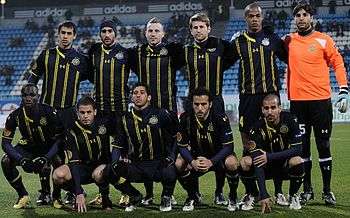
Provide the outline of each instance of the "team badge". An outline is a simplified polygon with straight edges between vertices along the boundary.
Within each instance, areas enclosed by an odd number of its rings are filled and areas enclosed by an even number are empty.
[[[102,126],[99,126],[98,130],[98,134],[102,135],[106,134],[107,130],[105,126],[104,125],[100,125]]]
[[[208,48],[207,51],[211,53],[215,52],[216,50],[216,48]]]
[[[162,56],[166,56],[168,54],[168,50],[165,48],[163,48],[161,49],[159,54]]]
[[[22,145],[27,145],[27,140],[23,139],[20,139],[18,143]]]
[[[158,119],[157,116],[153,115],[149,120],[149,124],[150,124],[154,125],[158,123]]]
[[[46,126],[47,125],[47,121],[46,117],[41,117],[39,122],[41,126]]]
[[[308,48],[308,51],[313,53],[314,52],[316,51],[316,45],[314,44],[310,44]]]
[[[80,59],[77,57],[75,57],[71,62],[74,66],[78,66],[80,63]]]
[[[267,46],[271,43],[270,42],[268,38],[264,38],[262,41],[262,45]]]
[[[212,123],[210,122],[208,126],[208,131],[214,131],[214,128]]]
[[[177,142],[180,142],[182,139],[182,135],[179,131],[176,135]]]
[[[282,126],[281,124],[280,131],[280,132],[284,134],[288,132],[289,130],[287,125],[283,124]]]
[[[120,60],[124,59],[124,55],[123,52],[119,52],[115,55],[116,59]]]

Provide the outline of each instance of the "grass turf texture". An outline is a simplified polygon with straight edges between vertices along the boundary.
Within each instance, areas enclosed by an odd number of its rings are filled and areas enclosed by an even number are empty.
[[[129,216],[136,217],[214,217],[214,216],[221,217],[235,216],[244,217],[260,217],[260,206],[256,205],[253,211],[247,211],[228,212],[225,207],[217,206],[213,205],[213,195],[215,187],[215,178],[212,172],[200,178],[200,189],[203,196],[203,200],[206,205],[198,207],[192,212],[183,212],[181,208],[186,196],[185,192],[177,182],[175,195],[178,205],[173,208],[173,211],[166,213],[159,211],[160,196],[161,185],[156,183],[154,192],[156,197],[155,204],[146,208],[138,207],[136,211],[129,213],[115,206],[112,211],[107,212],[95,207],[88,207],[88,213],[80,215],[69,209],[62,210],[55,209],[50,206],[36,206],[37,191],[40,187],[38,176],[33,174],[27,174],[20,170],[25,185],[31,197],[31,208],[17,210],[12,208],[17,198],[17,194],[7,182],[1,172],[0,185],[0,193],[1,217],[101,217],[125,217]],[[350,217],[350,163],[348,159],[350,152],[350,124],[335,124],[333,131],[333,136],[331,140],[333,163],[332,190],[337,198],[337,205],[333,207],[324,206],[324,202],[321,198],[322,188],[322,181],[318,164],[318,157],[316,147],[314,143],[312,144],[313,166],[312,176],[315,195],[315,199],[298,211],[293,211],[286,207],[281,207],[273,204],[272,212],[267,216],[275,217]],[[83,187],[88,192],[87,201],[95,197],[98,191],[96,185],[88,185]],[[236,147],[236,154],[241,155],[241,144],[237,128],[234,128]],[[114,204],[119,203],[120,193],[111,188],[111,198]],[[245,191],[241,182],[238,189],[239,199]],[[269,193],[273,195],[273,188],[272,181],[267,182]],[[284,182],[283,187],[284,192],[287,193],[289,182]],[[227,197],[228,185],[225,184],[224,192]],[[144,193],[143,185],[135,185]]]

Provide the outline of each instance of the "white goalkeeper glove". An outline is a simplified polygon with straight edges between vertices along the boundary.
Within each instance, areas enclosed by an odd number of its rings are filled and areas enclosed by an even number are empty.
[[[345,113],[347,110],[350,98],[349,94],[349,90],[347,86],[343,86],[339,88],[341,89],[340,90],[338,95],[337,100],[336,106],[338,107],[338,111],[342,113]]]

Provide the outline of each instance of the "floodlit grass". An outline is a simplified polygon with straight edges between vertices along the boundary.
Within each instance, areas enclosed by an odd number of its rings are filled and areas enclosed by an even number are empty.
[[[249,217],[256,217],[261,216],[259,206],[256,206],[254,210],[248,212],[240,211],[232,213],[227,211],[225,207],[214,206],[213,201],[213,194],[215,187],[215,179],[212,172],[200,178],[200,189],[203,195],[205,205],[198,207],[192,212],[182,212],[181,209],[186,196],[182,188],[177,184],[175,192],[175,197],[179,204],[171,212],[165,213],[159,212],[159,198],[161,187],[159,184],[155,185],[156,205],[145,208],[138,208],[135,212],[127,213],[116,206],[111,212],[105,212],[98,208],[88,208],[88,213],[84,215],[80,215],[70,209],[60,210],[55,209],[49,206],[37,207],[35,203],[39,186],[39,181],[37,175],[22,173],[24,182],[29,192],[33,203],[31,208],[22,210],[16,210],[12,208],[17,198],[16,192],[12,189],[3,176],[1,170],[0,177],[0,191],[1,217],[76,217],[80,216],[89,217],[124,217],[128,216],[137,217],[149,217],[153,216],[162,217],[164,216],[169,217],[226,217],[230,216]],[[350,124],[335,124],[333,131],[333,136],[331,141],[333,161],[333,171],[332,190],[335,194],[337,199],[337,204],[334,208],[325,206],[321,198],[322,186],[322,182],[317,161],[318,157],[315,145],[312,145],[312,150],[314,162],[313,173],[313,182],[316,199],[299,211],[292,211],[286,208],[274,205],[272,213],[267,216],[272,217],[350,217],[350,163],[349,159],[350,151]],[[87,199],[90,200],[97,194],[97,188],[93,185],[89,185],[84,187],[88,194]],[[237,129],[235,129],[236,154],[241,155],[241,145]],[[120,194],[111,188],[111,196],[112,200],[116,205],[119,200]],[[243,185],[240,183],[238,192],[241,197],[243,193]],[[268,182],[270,194],[273,194],[272,182]],[[289,182],[285,182],[282,188],[287,192]],[[139,190],[143,190],[143,185],[138,185]],[[229,193],[225,184],[225,194]]]

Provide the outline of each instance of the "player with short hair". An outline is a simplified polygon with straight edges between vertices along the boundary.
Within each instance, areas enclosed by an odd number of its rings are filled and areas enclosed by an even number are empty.
[[[151,97],[149,87],[145,84],[141,83],[137,83],[132,90],[132,101],[134,104],[131,111],[123,116],[119,133],[112,144],[112,162],[109,173],[110,177],[110,183],[116,186],[125,179],[130,182],[142,183],[149,181],[161,182],[163,187],[161,198],[160,211],[168,211],[172,210],[171,198],[176,182],[176,172],[174,164],[175,155],[173,146],[175,146],[174,140],[177,131],[178,121],[168,111],[150,106]],[[136,205],[141,202],[142,196],[138,191],[134,189],[124,192],[130,196],[130,203],[125,211],[130,211],[134,210]],[[129,150],[128,158],[132,162],[119,161],[122,149]],[[171,141],[167,135],[171,135],[173,139]]]
[[[90,96],[84,96],[77,103],[77,118],[75,121],[73,126],[65,132],[66,149],[69,159],[68,164],[62,165],[53,172],[53,182],[57,185],[75,194],[75,206],[78,212],[82,213],[87,211],[84,192],[81,185],[83,184],[96,183],[102,196],[102,207],[107,210],[111,210],[112,204],[108,195],[108,182],[103,173],[106,166],[110,161],[110,144],[108,131],[111,129],[110,125],[102,120],[96,119],[97,110],[95,101]]]
[[[27,83],[37,84],[40,78],[43,77],[43,82],[40,100],[40,102],[48,105],[55,109],[65,129],[70,128],[76,116],[75,110],[75,106],[79,89],[80,80],[81,81],[88,79],[87,74],[87,70],[88,66],[87,57],[80,53],[72,47],[77,35],[77,26],[71,21],[64,21],[58,25],[58,44],[56,47],[43,50],[32,67],[32,71]],[[61,159],[66,159],[63,150],[64,144],[59,145],[59,154]],[[67,192],[65,203],[72,203],[74,196]],[[60,208],[63,205],[54,204],[54,207]],[[54,187],[54,192],[58,193],[61,191]]]
[[[74,107],[76,103],[80,81],[87,80],[87,57],[76,51],[72,46],[77,34],[77,27],[72,21],[65,21],[58,25],[58,44],[56,47],[48,49],[42,51],[32,69],[30,78],[28,79],[28,83],[37,84],[40,78],[43,77],[42,94],[41,92],[40,102],[48,105],[56,109],[57,113],[65,128],[68,128],[72,123],[75,117]]]
[[[32,84],[27,84],[22,87],[21,92],[22,101],[20,107],[13,111],[8,117],[6,121],[5,128],[2,133],[2,148],[5,153],[1,161],[2,170],[6,179],[17,192],[19,197],[17,202],[13,207],[17,209],[27,207],[30,199],[28,193],[23,184],[21,175],[15,166],[21,166],[26,173],[34,173],[39,174],[41,186],[40,194],[37,201],[38,205],[51,204],[50,182],[51,164],[58,166],[60,161],[56,155],[61,139],[60,135],[62,134],[63,130],[58,119],[55,111],[50,107],[44,104],[38,103],[39,95],[37,86]],[[17,127],[22,136],[17,145],[13,147],[12,143]]]
[[[101,42],[94,44],[89,51],[90,74],[89,77],[90,81],[95,85],[95,89],[97,112],[98,117],[107,119],[111,119],[115,121],[118,116],[120,118],[123,113],[127,111],[128,107],[129,88],[127,84],[129,79],[130,69],[127,53],[127,50],[118,43],[117,36],[117,31],[116,24],[111,20],[106,20],[101,23],[100,28],[100,34]]]
[[[234,211],[238,209],[236,204],[237,202],[238,172],[238,161],[235,156],[234,149],[233,134],[228,117],[223,113],[219,113],[212,109],[213,100],[209,91],[203,88],[197,88],[191,94],[193,108],[192,112],[186,112],[180,116],[180,129],[177,135],[177,142],[179,147],[180,153],[176,161],[176,165],[179,175],[178,179],[188,194],[186,201],[183,208],[184,211],[193,211],[195,204],[199,202],[197,190],[198,178],[210,171],[216,172],[220,171],[220,175],[226,175],[230,189],[228,207],[228,211]]]
[[[126,48],[120,45],[117,38],[117,25],[111,20],[105,20],[100,25],[100,36],[101,42],[94,44],[89,51],[89,79],[95,86],[95,95],[97,110],[97,118],[105,120],[115,124],[128,109],[129,93],[128,81],[130,73],[130,66]],[[89,202],[89,204],[100,204],[102,199],[99,194],[95,199]]]
[[[289,208],[296,210],[301,209],[298,192],[303,180],[304,170],[303,160],[300,156],[302,152],[302,138],[297,120],[291,113],[282,111],[280,101],[278,96],[273,94],[269,94],[264,99],[261,107],[263,115],[253,126],[250,131],[248,144],[250,155],[242,158],[241,162],[242,174],[250,177],[254,174],[257,178],[259,189],[259,198],[263,214],[271,211],[271,199],[266,189],[265,180],[278,177],[281,180],[286,179],[290,180],[289,195]]]
[[[243,157],[247,154],[246,147],[249,131],[253,124],[262,116],[261,109],[262,100],[267,95],[272,93],[278,95],[281,87],[280,83],[279,70],[276,62],[277,58],[285,62],[287,59],[287,53],[283,43],[280,37],[263,26],[263,12],[258,2],[254,2],[246,6],[244,10],[244,16],[247,26],[246,30],[235,33],[231,40],[233,47],[233,55],[235,61],[239,60],[239,75],[238,79],[239,93],[239,129],[241,136],[243,147]],[[241,210],[248,210],[253,209],[254,197],[257,193],[257,190],[254,178],[240,177],[246,188],[246,194],[243,198],[244,204]],[[282,181],[278,181],[274,180],[275,186],[275,193],[278,204],[284,204],[288,203],[282,192]]]
[[[147,43],[129,49],[129,57],[132,70],[136,73],[139,82],[146,84],[150,87],[151,105],[154,107],[166,109],[170,113],[177,119],[177,110],[176,95],[177,91],[176,82],[176,71],[180,69],[183,65],[182,61],[183,57],[181,57],[182,48],[182,44],[176,43],[168,43],[164,42],[165,31],[160,19],[153,17],[147,22],[145,32]],[[145,183],[146,195],[142,202],[144,205],[148,205],[153,202],[153,183]]]
[[[311,5],[306,3],[300,3],[294,8],[293,13],[294,19],[296,23],[297,32],[291,34],[285,38],[285,43],[289,53],[288,77],[287,82],[288,96],[290,100],[290,111],[297,116],[300,123],[300,127],[303,134],[303,141],[304,147],[302,156],[305,162],[305,175],[303,187],[305,192],[301,194],[302,204],[314,198],[314,194],[311,181],[311,171],[312,165],[310,147],[310,141],[311,129],[313,129],[316,144],[319,156],[319,164],[321,171],[323,183],[323,192],[322,196],[326,204],[332,205],[336,205],[336,200],[331,188],[332,160],[330,144],[330,140],[332,129],[332,117],[333,119],[331,96],[331,89],[329,71],[329,65],[334,69],[337,81],[340,88],[338,97],[336,101],[339,107],[338,110],[342,113],[346,113],[349,102],[349,92],[347,75],[343,59],[333,39],[326,34],[314,30],[313,24],[313,19],[314,11]]]
[[[193,90],[199,87],[204,87],[211,93],[213,100],[213,104],[212,109],[219,113],[225,113],[224,103],[222,95],[223,79],[223,72],[229,68],[230,66],[234,64],[232,54],[232,47],[229,42],[209,35],[211,31],[211,24],[210,19],[206,13],[196,13],[189,19],[189,28],[194,42],[185,45],[184,50],[185,66],[187,70],[187,78],[189,82],[189,90]],[[223,194],[223,188],[225,180],[225,175],[218,171],[216,173],[216,187],[214,200],[215,204],[221,205],[222,204],[227,204]],[[185,111],[192,111],[192,104],[191,99],[187,99],[187,102],[185,106]]]

